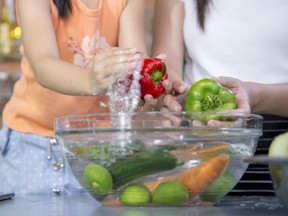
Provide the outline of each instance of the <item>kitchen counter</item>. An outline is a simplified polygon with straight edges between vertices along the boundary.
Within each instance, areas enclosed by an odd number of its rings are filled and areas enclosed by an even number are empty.
[[[31,195],[23,197],[18,197],[8,200],[0,201],[0,216],[17,216],[21,215],[38,216],[49,216],[53,215],[60,216],[127,216],[153,216],[157,215],[174,216],[206,216],[210,215],[217,216],[226,216],[230,215],[237,216],[281,216],[288,215],[288,211],[281,205],[276,196],[267,196],[263,197],[259,196],[236,196],[226,197],[223,201],[212,207],[183,207],[181,208],[173,207],[108,207],[102,206],[87,194],[83,195],[71,196],[65,196]]]

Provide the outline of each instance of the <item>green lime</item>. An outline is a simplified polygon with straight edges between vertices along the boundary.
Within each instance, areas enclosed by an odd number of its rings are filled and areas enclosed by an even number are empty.
[[[288,132],[281,134],[275,137],[272,142],[269,148],[269,156],[286,157],[288,156]]]
[[[140,205],[149,204],[151,201],[151,194],[148,188],[145,186],[141,184],[134,184],[128,186],[121,192],[119,196],[119,200],[122,204],[129,205]]]
[[[269,156],[276,157],[288,157],[288,132],[285,132],[275,137],[270,145],[269,150]],[[274,164],[270,164],[269,167],[271,175],[272,178],[276,187],[277,187],[280,185],[282,178],[282,174],[283,176],[281,165]]]
[[[221,177],[216,180],[209,188],[200,195],[201,200],[203,201],[215,203],[216,202],[223,198],[235,185],[236,181],[234,176],[228,171],[226,170]]]
[[[88,191],[99,195],[103,195],[108,194],[111,189],[112,189],[113,183],[112,177],[108,170],[104,167],[98,164],[90,164],[85,167],[83,175],[84,180]]]
[[[188,201],[189,195],[187,190],[185,186],[177,181],[171,181],[165,181],[159,184],[156,188],[153,194],[153,200],[155,204],[162,205],[177,205],[182,204]]]

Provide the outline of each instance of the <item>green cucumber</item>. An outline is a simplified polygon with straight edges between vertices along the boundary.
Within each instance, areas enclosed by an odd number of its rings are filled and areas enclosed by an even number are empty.
[[[113,164],[107,168],[112,176],[113,180],[113,188],[116,188],[138,178],[154,174],[160,172],[173,169],[177,166],[177,158],[172,155],[168,153],[160,152],[140,152],[142,153],[137,153]]]

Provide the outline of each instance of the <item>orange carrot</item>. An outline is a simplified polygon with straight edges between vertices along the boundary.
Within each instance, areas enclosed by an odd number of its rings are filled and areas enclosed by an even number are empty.
[[[222,154],[213,158],[198,165],[185,170],[175,175],[162,178],[162,179],[150,182],[144,184],[149,188],[152,193],[160,183],[164,181],[170,180],[174,180],[178,181],[184,185],[188,190],[190,194],[194,196],[198,195],[204,191],[218,179],[223,173],[226,169],[228,165],[230,159],[228,155]]]
[[[194,150],[195,152],[199,154],[213,152],[226,149],[230,146],[229,145],[224,143],[220,143],[222,144],[212,144],[215,145],[207,148],[203,148],[196,150]]]
[[[105,206],[121,206],[121,204],[118,197],[116,199],[109,201],[104,201],[101,203]]]
[[[218,150],[224,150],[228,148],[229,146],[230,145],[223,143],[219,143],[221,144],[215,144],[212,146],[204,149],[202,144],[201,147],[197,146],[194,146],[190,148],[185,150],[186,151],[180,150],[173,150],[169,152],[171,154],[181,160],[182,159],[187,160],[203,158],[212,157],[216,155]]]

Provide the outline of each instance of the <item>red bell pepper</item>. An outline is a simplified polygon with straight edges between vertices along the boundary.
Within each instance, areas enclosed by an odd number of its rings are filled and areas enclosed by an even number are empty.
[[[166,71],[166,67],[165,63],[162,59],[158,58],[146,58],[145,57],[143,66],[141,72],[141,77],[139,81],[140,85],[141,97],[142,100],[146,94],[148,94],[152,95],[155,99],[161,96],[165,91],[164,87],[162,85],[162,81],[168,79],[168,74]]]

